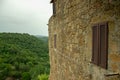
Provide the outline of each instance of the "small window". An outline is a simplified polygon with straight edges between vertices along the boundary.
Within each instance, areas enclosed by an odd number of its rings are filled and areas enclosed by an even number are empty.
[[[101,23],[103,24],[98,24],[93,26],[92,31],[93,35],[93,39],[91,40],[93,40],[92,51],[92,63],[93,63],[103,68],[107,69],[108,55],[108,24],[106,23]]]
[[[56,48],[56,40],[57,36],[58,35],[54,34],[54,48]]]

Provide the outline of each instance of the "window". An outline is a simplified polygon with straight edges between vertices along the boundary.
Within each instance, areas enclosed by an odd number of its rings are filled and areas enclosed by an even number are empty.
[[[94,25],[92,29],[93,37],[92,53],[92,63],[93,63],[103,68],[107,69],[107,65],[108,55],[108,24],[106,23],[102,23],[100,24]]]
[[[55,1],[53,0],[51,0],[51,3],[53,3],[53,15],[57,14],[56,13],[56,8]]]
[[[55,33],[54,35],[54,48],[56,48],[56,39],[57,35]]]

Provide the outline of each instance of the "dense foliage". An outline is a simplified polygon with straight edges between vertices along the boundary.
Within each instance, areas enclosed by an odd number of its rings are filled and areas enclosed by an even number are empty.
[[[0,33],[0,80],[12,79],[13,80],[38,80],[38,75],[49,74],[49,66],[48,45],[47,41],[39,37],[39,38],[32,36],[28,34],[11,33]]]

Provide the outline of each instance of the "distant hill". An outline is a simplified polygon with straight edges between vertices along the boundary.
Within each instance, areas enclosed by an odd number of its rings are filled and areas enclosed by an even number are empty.
[[[43,74],[49,74],[49,68],[50,68],[49,64],[48,47],[48,42],[47,44],[48,38],[46,37],[38,37],[27,34],[13,33],[0,33],[0,80],[4,80],[8,78],[12,78],[16,80],[16,79],[23,80],[37,80],[37,76]]]
[[[40,39],[46,42],[48,42],[48,36],[44,36],[38,35],[33,35]]]

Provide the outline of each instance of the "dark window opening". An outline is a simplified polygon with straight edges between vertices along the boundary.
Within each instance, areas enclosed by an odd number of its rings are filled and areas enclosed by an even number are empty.
[[[94,25],[92,29],[93,38],[92,41],[93,39],[92,52],[92,63],[93,63],[103,68],[107,69],[108,55],[108,24],[106,23],[102,23],[100,24]]]
[[[56,48],[56,41],[57,35],[55,33],[54,38],[54,48]]]

